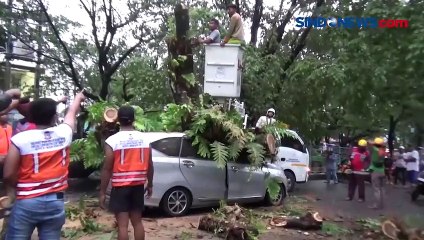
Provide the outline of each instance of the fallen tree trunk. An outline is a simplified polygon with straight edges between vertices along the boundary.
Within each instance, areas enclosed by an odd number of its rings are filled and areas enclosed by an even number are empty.
[[[270,220],[270,224],[271,226],[288,228],[292,229],[303,230],[320,230],[322,227],[323,220],[316,211],[315,213],[308,212],[303,216],[299,218],[298,218],[275,217]]]

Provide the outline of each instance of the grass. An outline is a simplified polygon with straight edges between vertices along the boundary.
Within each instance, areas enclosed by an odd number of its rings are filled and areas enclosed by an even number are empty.
[[[357,224],[358,223],[364,228],[372,230],[379,230],[381,227],[381,220],[377,219],[367,218],[363,219],[361,219],[357,220]]]
[[[352,231],[342,226],[335,223],[328,222],[324,222],[322,226],[322,232],[328,235],[335,236],[342,236],[347,235],[352,233]]]
[[[193,235],[192,233],[183,231],[179,237],[178,238],[178,239],[183,240],[189,240],[194,239]]]

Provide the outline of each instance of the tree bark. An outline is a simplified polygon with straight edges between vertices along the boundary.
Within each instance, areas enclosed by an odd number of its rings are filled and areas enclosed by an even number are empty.
[[[263,14],[263,0],[256,0],[255,3],[254,9],[254,13],[252,18],[251,33],[251,39],[250,43],[252,46],[256,46],[257,42],[257,40],[258,30],[260,26],[260,22]]]
[[[188,35],[189,27],[189,9],[181,4],[175,6],[176,32],[176,37],[168,39],[167,45],[168,43],[169,62],[170,76],[171,90],[172,90],[175,103],[180,104],[185,104],[191,101],[197,102],[200,93],[197,81],[191,83],[187,80],[187,76],[194,76],[193,55],[191,42]],[[172,64],[173,61],[178,61],[178,67]]]

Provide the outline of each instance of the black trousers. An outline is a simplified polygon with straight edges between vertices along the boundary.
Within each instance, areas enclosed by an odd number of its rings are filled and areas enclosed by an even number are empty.
[[[404,185],[406,184],[407,173],[406,168],[396,167],[394,171],[394,184],[397,184],[398,180],[400,180],[403,186]]]
[[[358,188],[358,195],[359,199],[364,200],[365,200],[365,179],[367,176],[367,175],[351,173],[349,177],[348,190],[348,198],[352,200],[355,194],[356,188]]]

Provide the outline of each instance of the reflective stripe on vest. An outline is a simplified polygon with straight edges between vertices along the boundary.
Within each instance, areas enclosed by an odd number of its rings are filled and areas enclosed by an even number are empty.
[[[54,179],[50,179],[42,182],[31,182],[19,183],[18,181],[17,188],[17,196],[24,196],[37,195],[48,192],[52,190],[62,188],[66,186],[67,186],[68,182],[67,181],[67,177],[66,175],[59,178]]]

